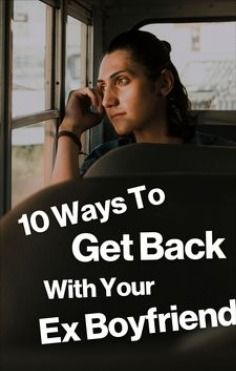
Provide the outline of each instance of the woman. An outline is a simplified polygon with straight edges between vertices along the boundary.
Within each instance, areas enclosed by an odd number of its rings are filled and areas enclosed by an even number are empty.
[[[82,169],[82,175],[96,159],[111,149],[130,142],[145,143],[182,144],[186,142],[196,142],[194,121],[190,116],[190,104],[186,91],[179,78],[177,71],[170,58],[171,49],[169,43],[157,39],[153,34],[142,31],[133,30],[121,34],[112,41],[103,58],[100,66],[99,75],[96,88],[83,88],[72,92],[69,98],[64,119],[59,129],[58,140],[58,148],[53,177],[53,182],[75,179],[80,177],[78,165],[78,148],[80,149],[80,140],[82,133],[100,122],[105,114],[114,128],[120,139],[101,146],[93,152],[86,160]]]

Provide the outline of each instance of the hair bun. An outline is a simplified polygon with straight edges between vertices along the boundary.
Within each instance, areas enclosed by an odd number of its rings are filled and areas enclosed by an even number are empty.
[[[162,42],[164,46],[168,52],[169,54],[171,51],[171,45],[168,41],[162,40]]]

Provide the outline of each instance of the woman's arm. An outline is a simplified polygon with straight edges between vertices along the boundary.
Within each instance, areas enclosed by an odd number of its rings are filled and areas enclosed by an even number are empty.
[[[104,111],[102,105],[102,99],[99,93],[96,89],[85,88],[71,92],[68,101],[66,108],[65,116],[58,130],[59,134],[65,131],[72,133],[77,138],[79,143],[82,133],[88,129],[98,124],[101,120]],[[54,168],[52,173],[51,184],[53,184],[68,180],[75,180],[80,178],[79,171],[78,157],[80,149],[75,140],[69,136],[63,135],[59,135],[58,139],[57,150]],[[92,113],[90,109],[91,105],[94,108]],[[98,113],[94,113],[95,110]]]

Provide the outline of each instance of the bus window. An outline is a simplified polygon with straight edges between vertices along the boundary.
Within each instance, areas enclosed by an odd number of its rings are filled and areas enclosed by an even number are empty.
[[[12,134],[12,207],[32,193],[43,187],[50,176],[51,169],[53,165],[53,152],[55,140],[56,127],[54,121],[50,121],[44,122],[24,127],[13,129]]]
[[[86,53],[83,47],[82,38],[83,32],[82,34],[84,24],[78,20],[68,15],[67,21],[66,44],[66,99],[70,91],[74,89],[78,89],[81,85],[85,85],[85,77],[83,73],[85,69],[86,57]]]
[[[7,157],[11,166],[8,177],[9,186],[4,189],[4,198],[10,200],[7,207],[13,206],[47,184],[50,178],[56,149],[56,137],[57,127],[61,120],[60,118],[63,113],[64,103],[68,96],[70,90],[78,88],[82,85],[86,85],[92,78],[88,74],[92,67],[88,65],[88,52],[91,48],[92,43],[89,11],[72,2],[66,2],[66,6],[55,1],[27,0],[12,0],[12,49],[11,53],[12,63],[12,70],[8,70],[10,84],[12,88],[10,92],[11,109],[9,113],[10,121],[7,125],[12,128],[11,133],[11,150]],[[83,148],[86,152],[89,144],[88,133],[83,139]],[[91,54],[89,64],[92,64]]]
[[[91,28],[84,22],[79,19],[81,15],[77,14],[77,18],[73,18],[77,13],[71,11],[67,18],[66,33],[66,64],[65,87],[65,96],[66,102],[70,91],[81,88],[79,87],[88,86],[88,82],[92,79],[89,72],[92,61],[92,55],[88,56],[89,49]],[[83,149],[83,153],[87,153],[89,150],[89,132],[87,132],[82,135],[81,141]],[[79,161],[82,163],[85,155],[81,153]],[[70,15],[73,14],[73,17]]]
[[[11,195],[11,202],[13,207],[17,203],[42,187],[45,183],[45,173],[44,162],[45,136],[48,132],[47,127],[47,121],[42,120],[42,114],[47,114],[49,119],[51,114],[47,110],[51,109],[51,82],[49,78],[52,64],[50,45],[50,38],[47,37],[52,23],[52,8],[40,1],[34,0],[32,2],[15,0],[13,3],[13,42],[12,57],[13,61],[12,78],[12,130],[11,140],[12,144],[11,159],[11,182],[12,186]],[[54,127],[56,122],[54,119]]]
[[[45,98],[45,90],[47,86],[45,79],[45,70],[46,66],[45,62],[46,42],[46,5],[41,2],[31,1],[14,1],[13,39],[13,81],[12,112],[13,117],[26,115],[49,108]]]
[[[31,127],[14,129],[12,135],[12,205],[14,205],[31,192],[32,188],[39,189],[43,184],[42,173],[43,175],[43,150],[44,132],[43,125],[37,124]]]
[[[155,23],[144,25],[141,29],[154,33],[158,38],[169,41],[172,48],[172,59],[180,74],[181,79],[186,87],[192,104],[192,108],[196,110],[236,110],[236,102],[235,98],[236,94],[236,22],[202,22],[200,23],[174,23],[170,24],[162,23]]]

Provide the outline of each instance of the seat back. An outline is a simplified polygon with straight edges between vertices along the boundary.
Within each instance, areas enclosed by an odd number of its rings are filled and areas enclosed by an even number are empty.
[[[166,173],[211,174],[236,174],[236,148],[234,147],[195,146],[191,145],[172,145],[158,144],[142,143],[127,145],[113,150],[109,152],[97,161],[86,173],[85,177],[92,177],[107,176],[111,177],[135,175],[145,175]]]
[[[188,350],[188,335],[194,336],[195,332],[183,330],[174,331],[169,321],[165,331],[161,332],[156,318],[156,328],[152,330],[151,315],[174,312],[174,305],[178,313],[189,310],[196,313],[200,309],[212,308],[216,310],[229,306],[229,300],[235,298],[236,267],[236,256],[235,211],[236,205],[235,184],[236,180],[234,175],[177,175],[163,174],[152,176],[88,179],[84,179],[80,183],[70,182],[47,188],[28,199],[11,211],[1,222],[1,330],[0,337],[4,370],[70,369],[77,370],[79,365],[81,370],[142,370],[149,361],[149,370],[159,369],[165,371],[172,368],[178,362],[187,364],[181,368],[194,370],[196,363],[202,370],[209,360],[212,366],[217,358],[215,369],[220,371],[223,362],[225,370],[231,370],[224,365],[235,362],[234,346],[235,332],[226,335],[228,342],[219,360],[215,355],[218,342],[209,355],[201,356],[197,326],[193,349]],[[153,237],[163,238],[164,251],[166,242],[174,238],[181,240],[184,244],[192,238],[206,239],[206,231],[212,231],[212,239],[225,238],[221,246],[228,259],[208,259],[192,260],[184,255],[184,259],[171,260],[164,257],[152,260],[141,259],[141,233],[154,233],[147,242],[153,243]],[[87,316],[93,314],[95,323],[105,321],[104,333],[99,339],[91,338],[102,329],[94,329],[94,335],[89,339],[89,332],[93,326]],[[50,286],[55,279],[62,288],[63,281],[67,288],[61,290],[61,297],[50,298],[44,282]],[[80,250],[85,260],[93,251],[95,261],[83,262],[78,257],[78,244],[74,244],[75,239],[85,233],[90,234],[82,241]],[[74,217],[67,218],[67,226],[59,226],[61,208],[65,203]],[[130,323],[141,323],[149,314],[150,320],[135,337]],[[77,335],[66,337],[66,329],[74,323],[77,328]],[[101,282],[115,280],[111,296]],[[23,224],[18,221],[26,220],[26,216],[28,221],[32,233],[25,236]],[[42,332],[48,340],[53,338],[58,343],[42,344]],[[210,325],[204,333],[208,337],[213,330]],[[131,282],[138,287],[129,293]],[[110,204],[109,218],[100,206],[107,210]],[[161,190],[166,195],[160,205]],[[137,189],[141,192],[142,204],[137,194]],[[128,243],[127,234],[132,242]],[[91,234],[95,237],[90,242]],[[78,289],[73,289],[74,283]]]

